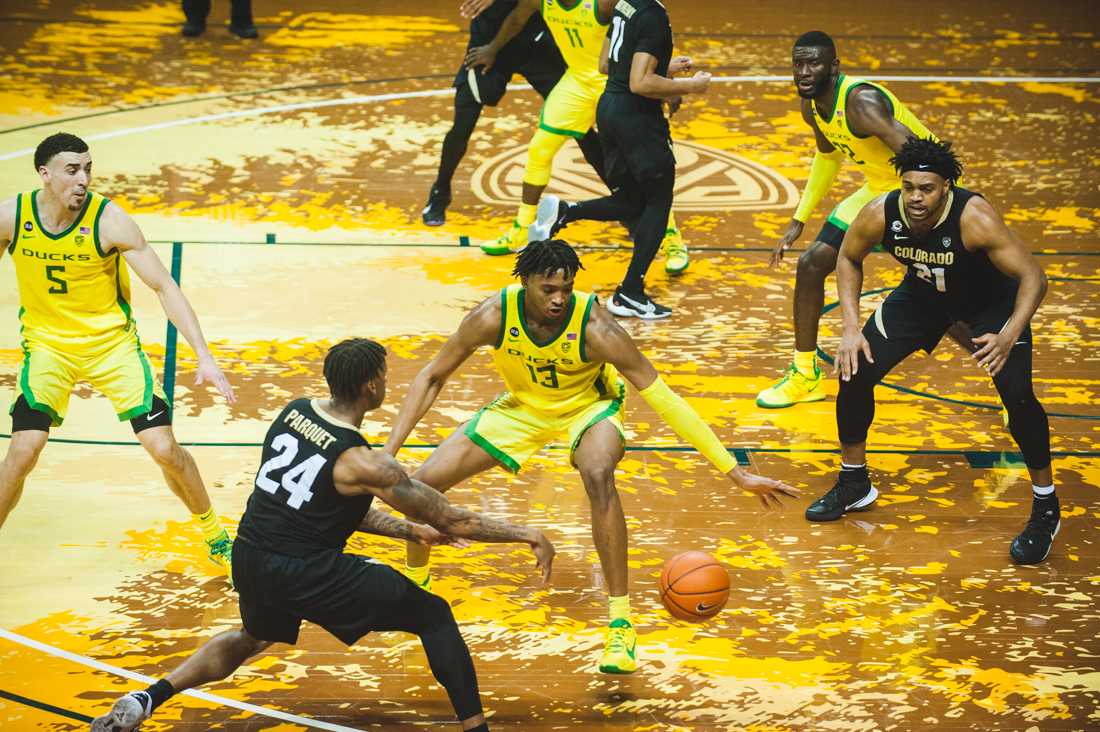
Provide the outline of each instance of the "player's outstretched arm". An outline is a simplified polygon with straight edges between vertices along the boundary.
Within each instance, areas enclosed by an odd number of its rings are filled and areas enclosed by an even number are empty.
[[[870,345],[862,334],[859,310],[859,302],[863,279],[862,263],[875,244],[881,243],[885,227],[884,220],[884,195],[873,200],[859,213],[846,233],[839,252],[837,264],[837,279],[838,297],[842,312],[843,332],[834,367],[845,382],[858,371],[859,353],[863,353],[868,361],[873,363]]]
[[[230,404],[236,401],[233,389],[210,353],[196,315],[189,302],[131,217],[115,204],[109,203],[104,211],[100,224],[101,247],[105,253],[113,249],[120,251],[128,264],[145,284],[157,294],[166,315],[188,342],[198,357],[198,365],[195,384],[200,385],[209,380]]]
[[[370,509],[361,523],[358,530],[367,533],[415,542],[427,546],[446,544],[463,547],[469,545],[466,540],[453,537],[443,533],[425,524],[411,522],[377,509]]]
[[[17,239],[19,231],[15,231],[16,199],[15,197],[0,202],[0,257],[2,257],[9,245]]]
[[[395,456],[414,428],[434,402],[450,375],[480,347],[496,343],[499,336],[502,315],[499,295],[494,295],[481,303],[465,316],[457,331],[453,333],[436,356],[419,372],[410,385],[408,393],[401,406],[384,448],[385,452]]]
[[[1000,271],[1020,282],[1012,314],[999,333],[982,335],[971,340],[980,348],[973,354],[981,367],[987,370],[991,376],[996,376],[1004,365],[1011,350],[1037,310],[1047,290],[1047,278],[1041,266],[1016,233],[1009,229],[990,203],[983,198],[973,196],[967,204],[960,221],[962,236],[968,247],[986,251],[990,260]]]
[[[531,16],[540,10],[540,0],[519,0],[516,6],[505,19],[493,40],[487,45],[470,48],[467,52],[464,62],[465,66],[472,68],[482,67],[484,72],[489,71],[495,63],[496,57],[500,50],[521,31]]]
[[[585,332],[586,350],[591,361],[605,361],[615,366],[665,422],[683,439],[689,443],[738,486],[757,495],[764,507],[781,506],[780,496],[798,497],[800,492],[784,483],[750,473],[742,469],[710,428],[687,402],[677,395],[665,384],[652,364],[640,351],[630,336],[602,307],[597,305],[592,311],[592,316]]]
[[[333,477],[337,491],[344,495],[359,495],[372,494],[402,513],[424,522],[444,535],[485,542],[506,543],[525,543],[531,546],[544,582],[549,580],[555,551],[552,545],[540,531],[491,518],[450,504],[442,494],[421,482],[409,478],[394,458],[385,452],[372,451],[365,447],[348,450],[341,454],[333,470]]]
[[[813,130],[815,137],[816,149],[807,183],[795,212],[771,255],[770,263],[773,268],[782,261],[784,255],[803,232],[804,225],[831,187],[842,164],[844,155],[833,146],[821,132],[814,120],[810,100],[801,100],[801,113],[805,122]]]

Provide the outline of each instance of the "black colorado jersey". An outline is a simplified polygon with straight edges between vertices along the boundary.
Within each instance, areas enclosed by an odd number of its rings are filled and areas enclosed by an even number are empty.
[[[657,59],[656,73],[667,77],[668,67],[672,56],[673,44],[672,32],[667,12],[664,6],[656,0],[617,0],[608,33],[608,80],[606,89],[607,93],[633,94],[630,89],[630,71],[635,53],[642,52],[650,54]],[[661,113],[661,104],[659,100],[634,95],[643,103],[640,108]]]
[[[357,529],[370,507],[373,497],[369,495],[349,497],[336,492],[333,479],[333,466],[344,450],[369,445],[357,429],[324,413],[309,399],[301,398],[290,402],[273,422],[265,437],[260,466],[255,479],[254,488],[239,526],[238,536],[253,546],[281,554],[300,557],[331,549],[342,549],[350,535]]]
[[[1002,272],[993,265],[984,251],[971,252],[965,248],[961,233],[961,215],[970,199],[980,194],[954,187],[950,209],[945,218],[928,232],[918,236],[911,231],[906,220],[901,214],[900,190],[891,191],[884,200],[885,226],[882,248],[907,267],[906,279],[915,283],[920,291],[944,304],[951,317],[957,320],[966,320],[994,303],[1009,299],[1014,300],[1018,286],[1017,281]]]

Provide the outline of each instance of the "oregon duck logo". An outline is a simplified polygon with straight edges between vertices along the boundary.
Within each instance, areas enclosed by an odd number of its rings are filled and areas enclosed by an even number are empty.
[[[790,208],[798,203],[798,191],[792,183],[771,169],[740,156],[695,143],[676,141],[673,146],[677,162],[674,210],[685,211],[756,210]],[[480,200],[490,204],[515,205],[520,199],[527,147],[523,145],[505,151],[484,162],[472,175],[471,188]],[[583,158],[577,145],[568,145],[559,152],[554,163],[554,174],[546,190],[568,201],[575,201],[607,195],[607,189]]]

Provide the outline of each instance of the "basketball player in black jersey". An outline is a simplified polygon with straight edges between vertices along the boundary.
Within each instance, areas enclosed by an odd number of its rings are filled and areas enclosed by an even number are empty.
[[[672,58],[673,40],[668,15],[663,5],[656,0],[618,0],[601,54],[600,69],[608,74],[607,87],[597,106],[597,126],[604,156],[605,178],[612,192],[611,196],[569,205],[552,196],[543,196],[529,241],[549,239],[561,228],[576,220],[635,221],[632,234],[634,249],[626,274],[606,308],[616,316],[656,319],[670,317],[672,309],[655,303],[644,291],[644,278],[661,244],[672,205],[675,165],[668,122],[661,106],[666,101],[674,112],[684,94],[706,92],[711,74],[697,71],[691,78],[675,79],[675,75],[692,70],[690,57]]]
[[[495,64],[488,70],[462,66],[457,73],[453,84],[455,90],[453,122],[443,141],[438,172],[422,214],[422,222],[430,227],[445,224],[445,212],[451,201],[451,182],[456,169],[465,154],[470,137],[485,105],[496,106],[505,94],[507,85],[515,74],[521,74],[544,99],[566,71],[566,65],[540,15],[535,13],[526,24],[521,32],[500,50]],[[505,19],[516,6],[516,0],[464,0],[459,8],[462,15],[471,19],[468,49],[484,45],[493,40]],[[603,155],[595,132],[590,130],[578,143],[586,160],[603,178]]]
[[[990,374],[1009,416],[1008,428],[1022,453],[1033,484],[1032,513],[1025,529],[1011,544],[1010,554],[1017,563],[1035,564],[1045,560],[1059,527],[1060,513],[1052,478],[1048,419],[1032,388],[1032,335],[1029,323],[1047,290],[1046,276],[1035,258],[983,197],[954,185],[962,169],[949,144],[928,139],[910,139],[892,160],[901,178],[901,188],[873,200],[857,216],[843,240],[837,267],[838,291],[843,317],[843,334],[836,361],[841,380],[837,403],[837,420],[842,452],[842,468],[835,486],[806,510],[807,520],[833,521],[848,512],[867,510],[877,497],[866,468],[866,438],[874,413],[874,386],[896,365],[919,348],[930,353],[949,327],[959,322],[973,334],[973,358]],[[859,300],[863,278],[862,262],[875,244],[879,244],[907,268],[904,279],[860,330]]]
[[[323,372],[332,396],[326,400],[295,399],[282,410],[267,432],[255,485],[239,528],[232,566],[243,627],[218,634],[167,676],[145,690],[118,699],[109,713],[92,721],[92,732],[131,732],[173,694],[229,675],[249,658],[276,642],[295,644],[302,620],[311,620],[350,646],[368,632],[400,630],[420,636],[433,675],[446,691],[464,731],[487,732],[473,662],[446,600],[421,589],[395,570],[365,557],[342,552],[349,536],[357,530],[431,545],[456,542],[456,537],[492,542],[522,542],[532,546],[544,582],[548,581],[555,549],[540,532],[451,506],[441,493],[409,478],[388,452],[371,450],[359,431],[365,413],[382,405],[386,388],[385,349],[368,339],[350,339],[337,344],[326,355]],[[370,508],[375,497],[426,524],[412,523]]]

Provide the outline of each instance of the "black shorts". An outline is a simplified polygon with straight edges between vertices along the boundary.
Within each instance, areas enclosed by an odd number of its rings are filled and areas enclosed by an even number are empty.
[[[825,243],[835,249],[839,250],[842,244],[846,231],[832,223],[827,221],[822,227],[815,240]]]
[[[349,646],[373,630],[406,630],[416,632],[416,622],[434,597],[388,566],[365,557],[330,550],[299,558],[268,552],[238,538],[234,544],[232,568],[234,584],[239,596],[239,608],[244,627],[251,636],[261,640],[294,644],[297,640],[302,619],[317,624]]]
[[[971,338],[990,333],[999,333],[1011,316],[1015,302],[1014,297],[1005,297],[991,302],[984,307],[960,317],[950,312],[944,298],[934,295],[921,283],[908,276],[887,297],[863,327],[863,334],[870,344],[876,364],[895,364],[918,349],[931,353],[946,332],[954,326],[961,334]],[[1029,324],[1019,338],[1019,344],[1032,344],[1032,333]],[[971,344],[971,352],[978,348]]]
[[[631,181],[642,183],[663,176],[675,176],[675,161],[668,122],[664,115],[640,104],[634,94],[610,93],[606,92],[600,97],[597,109],[597,126],[604,157],[606,182],[613,190]]]
[[[52,425],[52,418],[44,412],[36,410],[30,406],[24,395],[20,394],[11,407],[10,412],[12,419],[12,432],[36,430],[49,432]],[[158,396],[154,395],[151,408],[147,413],[129,420],[135,435],[151,427],[168,426],[172,425],[172,413],[167,403]]]
[[[548,30],[542,25],[542,30],[532,33],[525,30],[501,49],[492,68],[486,73],[481,69],[473,69],[462,66],[457,73],[453,84],[458,95],[469,95],[475,103],[494,107],[504,96],[508,84],[516,73],[522,75],[541,96],[546,97],[565,72],[566,65]],[[486,39],[479,38],[472,27],[469,48],[489,43],[495,33]]]

